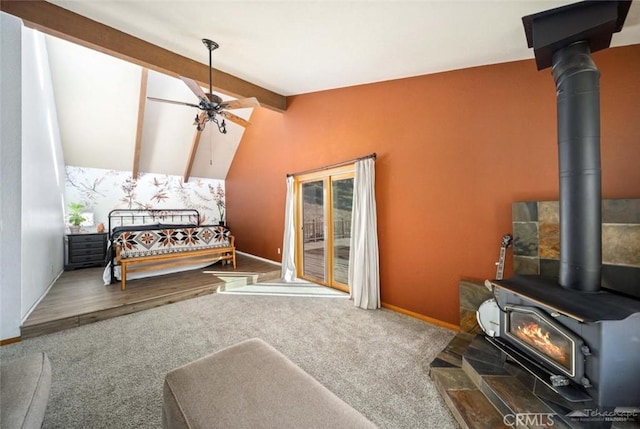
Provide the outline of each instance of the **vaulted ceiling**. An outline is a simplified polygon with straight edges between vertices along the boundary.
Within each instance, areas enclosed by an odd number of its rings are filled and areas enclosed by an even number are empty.
[[[24,19],[29,26],[111,55],[107,56],[50,37],[48,46],[67,164],[131,170],[138,150],[138,169],[148,172],[183,175],[189,162],[195,131],[192,125],[195,109],[146,101],[142,106],[145,114],[140,122],[141,69],[150,68],[145,95],[191,102],[194,96],[176,76],[187,76],[205,85],[208,77],[208,53],[200,39],[211,38],[222,46],[213,54],[215,92],[224,97],[258,97],[263,107],[285,112],[287,96],[534,57],[527,47],[521,17],[575,1],[555,0],[523,1],[516,0],[472,1],[199,1],[191,0],[157,1],[138,0],[118,1],[106,0],[86,2],[61,0],[23,2],[2,0],[2,9]],[[228,135],[222,135],[209,125],[202,135],[190,174],[199,177],[224,178],[243,133],[242,128],[230,123]],[[640,43],[640,4],[633,2],[622,32],[614,35],[612,47]],[[252,109],[247,109],[239,115],[249,119]]]
[[[68,165],[124,171],[143,172],[191,177],[224,179],[245,129],[232,123],[227,124],[227,133],[222,135],[214,124],[209,123],[200,136],[193,161],[191,156],[196,130],[193,124],[197,109],[189,107],[146,100],[146,96],[198,104],[196,97],[181,80],[155,71],[147,71],[146,83],[142,78],[145,68],[55,37],[46,36],[47,48],[65,160]],[[245,119],[250,119],[252,109],[239,109],[232,112]],[[219,93],[226,100],[231,98]]]

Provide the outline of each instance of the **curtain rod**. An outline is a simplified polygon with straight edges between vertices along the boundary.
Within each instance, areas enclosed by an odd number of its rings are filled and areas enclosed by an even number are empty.
[[[377,155],[375,152],[368,155],[353,159],[333,164],[325,166],[307,170],[294,173],[288,173],[286,176],[288,177],[312,173],[316,172],[330,169],[335,168],[353,163],[370,158],[376,159]]]

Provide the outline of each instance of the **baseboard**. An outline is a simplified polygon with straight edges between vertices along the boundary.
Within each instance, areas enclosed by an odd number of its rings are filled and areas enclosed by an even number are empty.
[[[0,346],[3,346],[19,342],[21,341],[21,337],[12,337],[14,338],[3,339],[5,340],[0,340]]]
[[[386,303],[382,302],[381,305],[384,308],[406,315],[429,323],[458,333],[460,326],[446,322],[433,318],[417,313]]]

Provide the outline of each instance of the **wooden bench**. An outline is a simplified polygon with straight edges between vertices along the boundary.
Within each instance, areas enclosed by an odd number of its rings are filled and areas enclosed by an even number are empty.
[[[128,273],[154,270],[207,262],[228,261],[232,263],[235,270],[236,266],[236,257],[234,243],[234,236],[229,235],[229,246],[200,249],[188,250],[177,252],[142,256],[128,257],[125,258],[121,257],[121,245],[116,246],[116,261],[121,267],[121,291],[126,290],[126,278]]]

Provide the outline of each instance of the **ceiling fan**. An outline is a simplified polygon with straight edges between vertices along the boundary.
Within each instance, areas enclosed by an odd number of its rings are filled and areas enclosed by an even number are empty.
[[[220,47],[217,43],[208,39],[202,39],[203,44],[209,49],[209,93],[205,93],[195,80],[180,76],[180,78],[198,98],[199,104],[190,103],[161,99],[153,97],[147,97],[149,100],[194,107],[202,111],[196,116],[194,124],[199,132],[204,130],[205,124],[210,121],[216,125],[221,133],[226,134],[226,126],[225,119],[244,127],[250,126],[250,122],[226,110],[255,107],[260,107],[258,100],[254,97],[228,101],[224,101],[212,92],[212,51]],[[218,122],[217,115],[222,116],[222,120]]]

